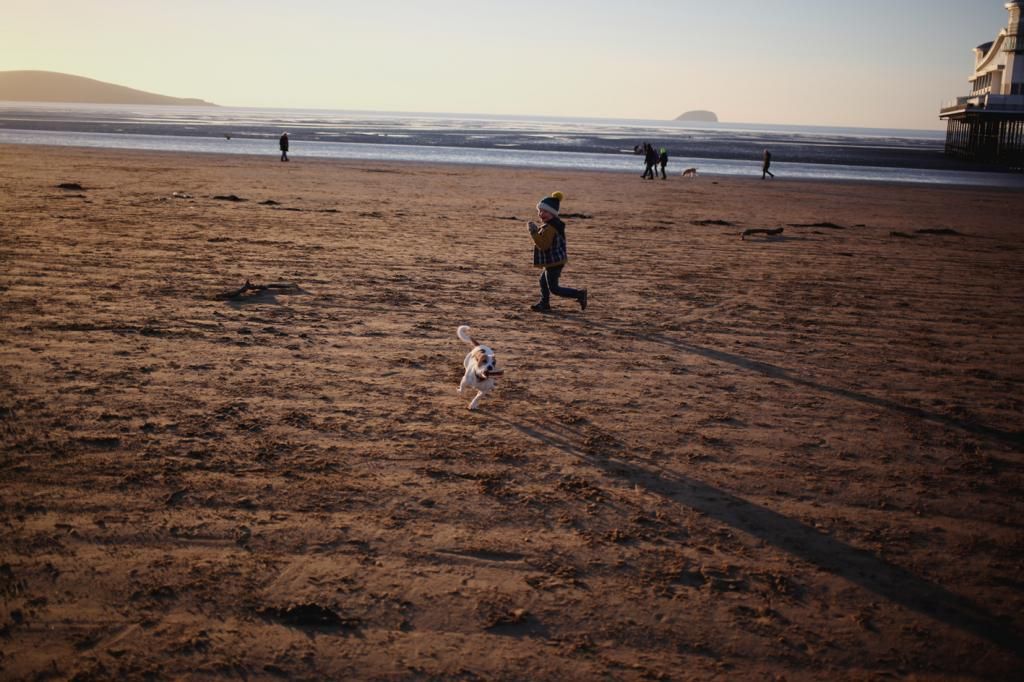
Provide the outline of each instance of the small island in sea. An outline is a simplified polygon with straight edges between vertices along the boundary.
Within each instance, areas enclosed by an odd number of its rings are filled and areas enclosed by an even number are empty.
[[[55,72],[32,70],[0,71],[0,101],[53,102],[91,104],[140,104],[194,106],[218,106],[197,98],[179,98],[151,93],[83,77]]]
[[[679,121],[717,122],[719,121],[718,117],[714,112],[705,110],[696,110],[683,113],[674,120]]]

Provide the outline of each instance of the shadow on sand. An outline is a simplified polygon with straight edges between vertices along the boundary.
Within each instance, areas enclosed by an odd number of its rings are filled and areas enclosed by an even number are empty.
[[[545,445],[556,448],[601,470],[608,476],[636,484],[668,500],[692,509],[849,581],[902,606],[988,641],[1020,657],[1024,649],[1024,640],[1011,626],[972,602],[866,551],[855,548],[800,522],[686,475],[667,471],[655,464],[627,460],[617,456],[596,456],[579,444],[583,439],[581,434],[570,431],[559,433],[552,426],[538,423],[525,424],[493,414],[488,417],[507,424],[524,435]]]
[[[585,325],[598,328],[622,336],[629,336],[637,340],[664,345],[678,352],[700,356],[717,362],[730,364],[745,370],[758,373],[770,378],[782,381],[918,419],[957,429],[979,437],[991,439],[1012,447],[1017,451],[1024,452],[1024,431],[1007,431],[971,421],[963,420],[847,389],[829,386],[794,374],[788,370],[771,364],[749,359],[739,355],[676,340],[661,334],[646,332],[635,332],[581,317],[577,318]]]
[[[616,478],[624,478],[674,502],[693,509],[841,577],[891,601],[984,639],[1021,657],[1024,647],[1024,639],[1010,626],[972,602],[863,550],[857,549],[788,517],[685,475],[669,472],[655,465],[613,457],[596,457],[575,442],[580,434],[556,432],[550,425],[518,423],[502,417],[491,415],[528,437],[578,458]],[[634,332],[580,317],[582,324],[642,341],[664,345],[680,353],[688,353],[731,365],[772,378],[919,419],[958,429],[1020,448],[1024,442],[1024,433],[1007,431],[930,412],[850,390],[828,386],[796,375],[785,369],[730,353],[679,341],[657,333]]]

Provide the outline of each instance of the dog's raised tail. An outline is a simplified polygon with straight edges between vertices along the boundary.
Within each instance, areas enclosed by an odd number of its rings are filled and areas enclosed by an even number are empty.
[[[470,327],[466,325],[462,325],[457,328],[457,334],[460,339],[466,342],[472,346],[478,345],[472,338],[469,333]]]

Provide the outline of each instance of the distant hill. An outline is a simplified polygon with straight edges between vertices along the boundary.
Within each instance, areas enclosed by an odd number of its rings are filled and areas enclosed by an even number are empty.
[[[0,101],[22,101],[109,104],[145,104],[164,105],[217,106],[201,99],[172,97],[150,93],[79,76],[47,71],[0,71]]]
[[[679,116],[674,120],[679,121],[689,121],[712,122],[718,122],[719,120],[716,114],[712,111],[698,110],[687,112]]]

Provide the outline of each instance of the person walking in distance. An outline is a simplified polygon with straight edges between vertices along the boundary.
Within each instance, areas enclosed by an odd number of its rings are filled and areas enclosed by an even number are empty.
[[[766,175],[774,179],[775,175],[769,170],[771,164],[772,156],[770,151],[766,149],[764,152],[763,161],[762,176],[762,180],[766,179]]]
[[[661,148],[658,161],[659,161],[661,176],[662,180],[667,180],[666,172],[666,168],[668,161],[668,154],[666,148]]]
[[[550,295],[575,299],[583,310],[587,309],[588,297],[587,289],[573,289],[559,285],[559,277],[568,259],[565,224],[558,216],[561,200],[565,198],[562,192],[554,192],[537,203],[538,217],[542,224],[538,225],[531,221],[527,225],[534,244],[533,260],[535,266],[543,269],[539,280],[541,295],[540,301],[530,306],[532,310],[539,312],[551,311]]]
[[[644,144],[645,162],[645,169],[642,178],[647,179],[654,179],[655,173],[654,168],[658,161],[658,155],[651,144],[645,142]]]
[[[289,143],[288,132],[283,132],[279,140],[279,145],[281,153],[281,161],[285,162],[289,161],[288,154],[289,147]]]

